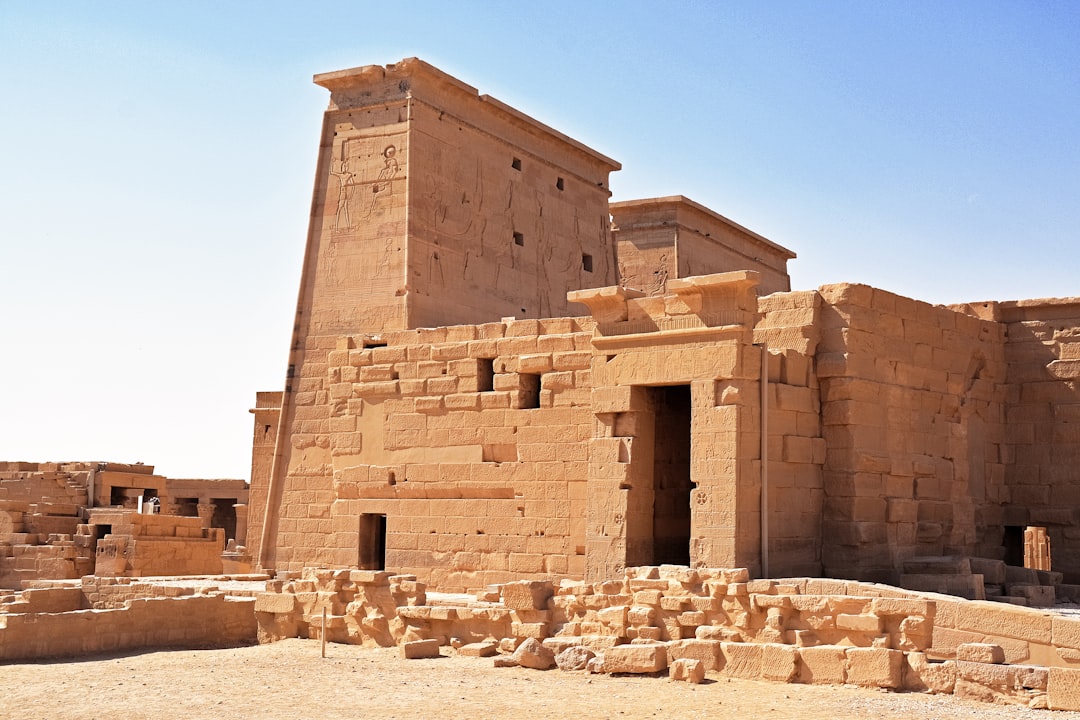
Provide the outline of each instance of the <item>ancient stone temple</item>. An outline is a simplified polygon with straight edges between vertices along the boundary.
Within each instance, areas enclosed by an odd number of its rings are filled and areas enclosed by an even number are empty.
[[[600,581],[633,566],[747,567],[753,576],[832,576],[936,589],[925,557],[973,556],[1023,565],[1025,527],[1045,526],[1057,571],[1080,578],[1078,506],[1080,491],[1080,299],[935,306],[855,283],[792,292],[786,267],[794,253],[682,196],[609,203],[608,177],[620,164],[422,62],[411,60],[315,76],[329,92],[296,316],[283,392],[260,393],[256,403],[248,545],[260,567],[287,571],[312,566],[395,570],[444,590],[465,590],[514,579],[579,578]]]

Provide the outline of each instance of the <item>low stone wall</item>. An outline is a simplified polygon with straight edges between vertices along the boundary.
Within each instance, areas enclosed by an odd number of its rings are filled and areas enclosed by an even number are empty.
[[[164,587],[150,591],[143,585],[142,596],[135,596],[140,589],[127,585],[132,595],[120,603],[102,598],[120,593],[98,592],[100,607],[77,587],[34,589],[0,597],[0,661],[82,656],[97,653],[139,649],[224,647],[255,643],[256,627],[252,599],[231,597],[219,592],[196,595],[178,588]],[[119,590],[122,586],[110,585]]]
[[[319,637],[326,608],[328,641],[401,646],[424,639],[459,647],[483,642],[508,654],[532,639],[555,653],[580,646],[601,657],[590,664],[594,670],[613,672],[654,672],[695,660],[706,670],[728,676],[789,682],[848,684],[903,690],[956,694],[969,699],[1059,709],[1080,709],[1080,621],[1045,611],[902,590],[884,585],[825,579],[750,580],[745,569],[716,570],[665,566],[627,569],[624,578],[600,583],[522,581],[503,585],[474,599],[463,596],[428,596],[414,578],[382,572],[307,569],[298,577],[272,582],[255,603],[261,643],[289,637]]]

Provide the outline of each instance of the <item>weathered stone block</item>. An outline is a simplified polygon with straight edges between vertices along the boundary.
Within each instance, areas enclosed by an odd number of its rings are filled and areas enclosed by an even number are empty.
[[[403,657],[407,659],[418,659],[440,657],[440,645],[438,639],[426,639],[407,642],[401,645]]]
[[[932,662],[928,661],[925,654],[920,652],[910,652],[905,654],[905,664],[903,674],[903,688],[912,691],[951,694],[955,686],[957,675],[956,662],[951,660],[942,662]]]
[[[797,668],[798,652],[795,647],[789,645],[773,643],[767,643],[762,646],[761,663],[761,675],[763,679],[782,682],[789,682],[796,676]]]
[[[959,661],[965,661],[979,663],[1000,664],[1005,662],[1005,654],[1003,649],[1000,645],[988,643],[965,643],[958,646],[956,652],[956,659]]]
[[[255,596],[255,612],[280,613],[291,613],[295,607],[295,596],[290,593],[262,593]]]
[[[883,648],[848,648],[846,652],[847,660],[847,682],[869,687],[897,688],[901,686],[904,654],[900,651]]]
[[[721,642],[722,672],[728,676],[746,679],[759,679],[761,675],[762,655],[762,644]]]
[[[530,637],[520,644],[511,657],[520,666],[534,669],[545,670],[555,667],[555,654],[536,639]]]
[[[719,669],[721,663],[720,640],[710,640],[686,639],[673,641],[668,644],[668,656],[670,660],[685,659],[691,659],[701,662],[705,670],[711,671]]]
[[[700,661],[689,658],[680,658],[672,662],[669,669],[669,676],[672,681],[683,681],[695,684],[699,684],[703,682],[705,677],[705,667]]]
[[[555,659],[556,663],[560,670],[569,671],[574,671],[587,669],[588,662],[597,655],[589,648],[580,645],[576,645],[567,648],[556,655]]]
[[[603,654],[605,672],[612,673],[638,673],[636,674],[659,672],[667,667],[667,650],[665,646],[660,644],[633,644],[615,646],[608,649]]]
[[[798,648],[799,664],[797,678],[798,682],[816,684],[844,684],[846,680],[846,657],[845,648],[833,646],[819,646]]]
[[[504,584],[500,589],[503,604],[509,609],[516,610],[543,610],[547,608],[548,599],[554,595],[554,586],[548,581],[518,581]]]
[[[479,642],[477,643],[471,643],[463,645],[457,651],[459,655],[470,657],[487,657],[496,655],[498,651],[498,644],[494,642]]]

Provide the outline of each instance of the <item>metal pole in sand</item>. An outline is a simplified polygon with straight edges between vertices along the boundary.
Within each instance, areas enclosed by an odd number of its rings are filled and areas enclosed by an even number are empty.
[[[327,639],[326,630],[327,612],[325,606],[322,610],[321,646],[321,657],[326,658],[326,647]]]

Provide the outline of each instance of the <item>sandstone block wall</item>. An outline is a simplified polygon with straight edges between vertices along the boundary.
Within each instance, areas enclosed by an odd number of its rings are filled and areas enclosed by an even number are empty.
[[[222,572],[221,555],[225,548],[223,530],[219,528],[204,528],[201,519],[157,514],[141,514],[105,510],[94,512],[92,519],[93,525],[108,525],[110,532],[97,541],[94,574],[104,576],[146,576],[218,574]]]
[[[87,464],[0,462],[0,588],[18,588],[25,580],[77,578],[93,569],[92,550],[78,545],[74,537],[80,522],[79,509],[88,502],[87,479],[91,468]]]
[[[974,306],[974,310],[988,315],[1004,324],[1008,388],[1006,407],[1006,433],[1011,455],[1005,474],[1010,494],[1002,523],[1011,529],[1007,551],[1016,555],[1023,526],[1031,525],[1046,526],[1049,535],[1054,570],[1063,571],[1071,583],[1080,581],[1080,475],[1080,299],[1036,300],[1007,303],[988,303]]]
[[[290,467],[264,538],[278,568],[298,569],[313,562],[335,567],[387,568],[415,575],[441,589],[469,589],[514,578],[601,577],[627,566],[662,561],[701,565],[740,560],[757,568],[760,545],[762,351],[752,345],[753,323],[758,311],[755,273],[729,273],[669,282],[663,297],[634,297],[618,287],[573,293],[595,313],[590,319],[527,320],[382,333],[376,344],[369,335],[344,336],[326,357],[324,386],[300,384],[294,397],[296,422],[289,436]],[[816,489],[795,490],[795,477],[820,489],[821,441],[819,427],[797,416],[816,411],[808,364],[791,348],[779,360],[775,399],[779,432],[777,567],[808,570],[819,562],[813,521],[792,510]]]
[[[365,516],[386,515],[386,567],[417,574],[442,587],[463,589],[508,580],[519,574],[546,576],[583,574],[585,492],[588,440],[593,428],[588,380],[591,364],[588,335],[577,320],[522,321],[383,334],[386,346],[364,348],[362,338],[344,338],[328,356],[328,393],[297,393],[298,411],[326,403],[330,421],[300,426],[313,432],[293,435],[294,449],[302,453],[325,446],[336,468],[330,477],[313,474],[288,484],[279,522],[278,567],[301,567],[313,558],[339,568],[360,565],[362,523]]]
[[[1004,329],[1001,325],[861,285],[837,285],[820,288],[823,303],[815,369],[820,383],[823,435],[828,447],[824,475],[823,568],[826,575],[896,582],[903,559],[915,555],[969,554],[995,556],[1001,546],[1001,505],[1009,499],[1004,470],[1009,459],[1004,427],[1005,380]]]
[[[815,367],[822,298],[815,291],[772,293],[757,302],[761,316],[754,329],[753,341],[768,348],[768,479],[769,511],[768,524],[769,576],[821,575],[822,570],[822,510],[825,497],[822,470],[826,460],[826,444],[822,430],[820,389]]]
[[[45,503],[61,505],[87,505],[87,477],[92,466],[84,463],[46,463],[0,462],[0,500],[19,501],[27,503]]]
[[[223,647],[253,643],[256,637],[256,624],[253,610],[254,600],[229,598],[222,594],[168,598],[138,598],[127,600],[122,607],[107,609],[81,609],[77,606],[63,611],[54,608],[41,612],[0,612],[0,660],[22,660],[57,657],[76,657],[96,653],[137,649]]]

